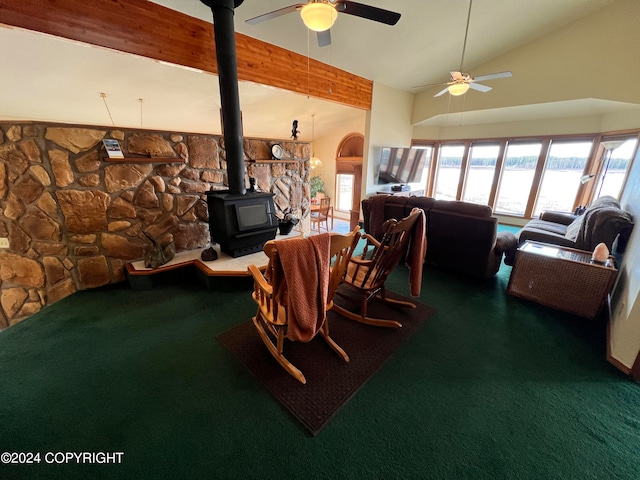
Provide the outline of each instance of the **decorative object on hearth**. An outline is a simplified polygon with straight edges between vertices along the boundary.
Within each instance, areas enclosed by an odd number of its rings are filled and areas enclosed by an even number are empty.
[[[305,26],[311,30],[317,32],[318,46],[323,47],[331,44],[330,29],[336,20],[339,13],[345,13],[389,25],[395,25],[401,17],[399,13],[347,0],[311,0],[306,3],[300,3],[288,6],[245,20],[249,24],[254,25],[299,10]]]
[[[213,261],[217,259],[218,258],[218,254],[216,250],[212,247],[210,247],[202,251],[201,255],[201,259],[204,261]]]
[[[440,96],[447,92],[454,96],[459,96],[465,94],[470,88],[484,93],[492,90],[492,88],[475,82],[511,77],[512,73],[509,71],[500,72],[473,77],[468,73],[463,73],[463,66],[466,49],[469,26],[472,4],[473,0],[469,0],[469,5],[460,66],[460,70],[450,72],[450,81],[445,83],[440,83],[420,85],[413,88],[420,88],[438,85],[447,85],[447,87],[435,94],[434,97]]]
[[[282,214],[278,219],[278,230],[281,235],[286,235],[290,233],[294,226],[298,224],[300,220],[298,216],[289,209]]]
[[[278,228],[280,236],[281,235],[288,235],[292,230],[294,226],[293,222],[279,221]]]
[[[145,259],[145,268],[157,268],[169,262],[174,258],[176,251],[174,242],[172,240],[163,246],[147,232],[143,232],[146,237],[148,238],[151,243]]]

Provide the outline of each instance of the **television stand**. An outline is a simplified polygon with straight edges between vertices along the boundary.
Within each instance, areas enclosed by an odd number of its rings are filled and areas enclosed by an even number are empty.
[[[385,195],[406,196],[408,197],[413,196],[423,196],[424,194],[424,190],[396,191],[394,191],[390,189],[382,191],[377,191],[376,194],[381,195]]]

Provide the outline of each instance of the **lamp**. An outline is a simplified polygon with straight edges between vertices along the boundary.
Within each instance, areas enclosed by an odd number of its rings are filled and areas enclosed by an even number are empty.
[[[589,174],[591,175],[584,175],[580,178],[580,182],[581,184],[585,184],[594,178],[596,176],[593,174]]]
[[[451,85],[448,88],[449,93],[454,96],[458,96],[462,95],[468,91],[469,89],[469,84],[465,83],[455,83]]]
[[[597,197],[595,198],[599,198],[602,191],[602,189],[609,167],[613,151],[621,146],[625,143],[625,140],[611,140],[607,141],[601,142],[601,144],[607,152],[607,157],[605,167],[603,172],[601,176]]]
[[[337,10],[332,6],[325,3],[308,3],[302,7],[300,13],[304,23],[311,30],[318,32],[326,31],[332,27],[337,17]]]
[[[310,161],[310,165],[311,169],[315,169],[317,167],[322,166],[322,162],[319,158],[315,157],[314,151],[315,149],[314,143],[315,137],[315,114],[313,114],[312,117],[312,153]]]

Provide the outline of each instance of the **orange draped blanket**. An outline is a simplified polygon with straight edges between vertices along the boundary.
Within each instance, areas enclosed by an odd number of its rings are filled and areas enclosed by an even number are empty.
[[[410,294],[415,297],[419,296],[421,291],[423,266],[425,260],[427,245],[425,218],[424,210],[417,208],[413,208],[411,213],[419,209],[420,213],[414,225],[405,261],[410,271],[409,279],[410,289]]]
[[[326,306],[328,294],[330,261],[330,237],[329,233],[325,233],[307,238],[276,241],[279,260],[282,273],[280,284],[276,296],[279,302],[287,307],[288,317],[287,338],[294,341],[308,342],[313,338],[323,325],[326,319]]]

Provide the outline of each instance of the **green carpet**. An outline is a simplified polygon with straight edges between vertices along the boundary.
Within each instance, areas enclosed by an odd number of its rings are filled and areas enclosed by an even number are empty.
[[[253,321],[247,321],[215,337],[239,360],[244,364],[275,398],[313,435],[317,435],[338,412],[404,343],[434,312],[433,308],[413,300],[414,308],[394,306],[373,299],[369,302],[367,313],[372,318],[393,319],[402,316],[402,328],[376,328],[344,317],[331,309],[327,314],[331,337],[340,339],[340,346],[349,356],[348,363],[328,346],[325,340],[318,334],[310,342],[291,342],[285,339],[284,350],[285,358],[301,371],[306,380],[306,384],[301,383],[287,372],[271,355],[257,332]],[[351,300],[347,300],[337,293],[333,301],[347,310],[359,312],[360,298],[347,285],[341,285],[337,291]],[[388,292],[386,297],[411,302],[412,299]]]
[[[0,452],[124,452],[120,464],[45,463],[26,465],[0,465],[1,479],[146,479],[171,478],[262,479],[267,478],[304,479],[637,479],[640,471],[640,421],[638,417],[640,387],[605,361],[605,327],[504,295],[510,267],[503,267],[497,277],[486,282],[468,281],[456,274],[426,268],[421,301],[438,310],[369,380],[317,437],[310,437],[247,370],[214,337],[251,317],[254,310],[247,282],[215,282],[208,289],[180,270],[158,277],[151,291],[131,291],[125,283],[74,294],[0,334]],[[389,279],[388,289],[408,296],[407,269],[401,266]]]

